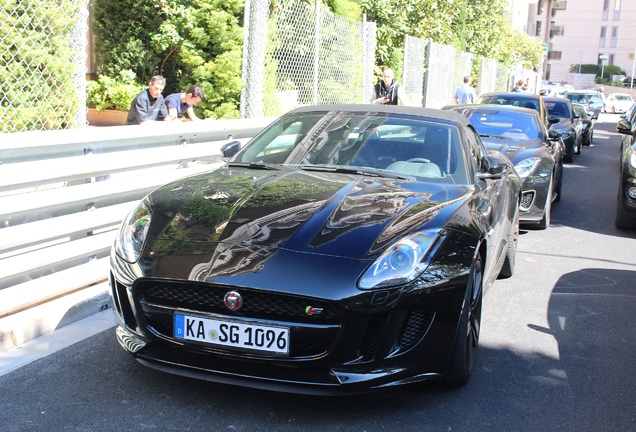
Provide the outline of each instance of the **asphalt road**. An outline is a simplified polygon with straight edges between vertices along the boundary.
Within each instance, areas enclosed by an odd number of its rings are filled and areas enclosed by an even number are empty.
[[[545,231],[524,230],[521,235],[515,275],[511,279],[498,281],[485,295],[477,371],[470,383],[458,389],[427,383],[362,396],[334,398],[300,396],[219,385],[168,375],[141,366],[118,347],[111,328],[0,377],[0,430],[5,431],[272,431],[605,431],[636,431],[636,232],[624,232],[613,228],[617,186],[619,136],[613,132],[618,116],[604,115],[596,126],[595,142],[566,166],[562,200],[553,206],[552,225]]]

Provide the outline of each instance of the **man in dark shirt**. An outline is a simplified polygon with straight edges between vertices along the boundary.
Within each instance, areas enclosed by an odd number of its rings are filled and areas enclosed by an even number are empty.
[[[137,95],[134,99],[128,113],[126,125],[137,125],[155,121],[170,121],[174,119],[168,115],[168,110],[163,97],[162,92],[165,86],[166,82],[164,77],[157,75],[152,77],[147,89]]]
[[[175,119],[186,112],[191,121],[195,121],[202,120],[195,115],[193,107],[199,102],[204,99],[204,91],[198,86],[192,84],[185,93],[175,93],[171,94],[165,98],[165,103],[168,109],[169,116]]]

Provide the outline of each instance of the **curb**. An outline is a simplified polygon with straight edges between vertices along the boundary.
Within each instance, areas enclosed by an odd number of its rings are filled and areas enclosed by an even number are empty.
[[[47,334],[102,311],[110,309],[112,305],[108,290],[108,282],[104,282],[35,307],[0,319],[0,352],[18,347],[34,339]]]

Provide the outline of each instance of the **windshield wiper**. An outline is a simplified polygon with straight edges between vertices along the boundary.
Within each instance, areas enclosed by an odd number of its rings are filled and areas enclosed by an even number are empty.
[[[253,169],[270,170],[280,170],[280,167],[277,166],[272,164],[268,164],[255,162],[246,163],[240,162],[231,162],[227,164],[227,166],[232,167],[241,167]]]
[[[495,135],[483,134],[478,135],[481,137],[492,138],[506,139],[507,138],[500,136],[502,135]]]
[[[410,180],[414,180],[414,177],[412,176],[390,172],[384,170],[355,167],[331,166],[303,165],[298,167],[303,170],[310,171],[332,172],[336,173],[360,175],[378,177],[382,177],[399,179]]]

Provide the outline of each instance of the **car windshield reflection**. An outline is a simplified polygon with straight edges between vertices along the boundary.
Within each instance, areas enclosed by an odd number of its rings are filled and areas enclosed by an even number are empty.
[[[257,137],[232,160],[233,164],[275,165],[347,173],[405,178],[447,183],[468,184],[468,176],[462,153],[459,132],[455,126],[432,121],[425,121],[408,116],[377,115],[342,113],[335,112],[327,115],[323,113],[312,115],[288,115],[279,119],[262,134]]]

